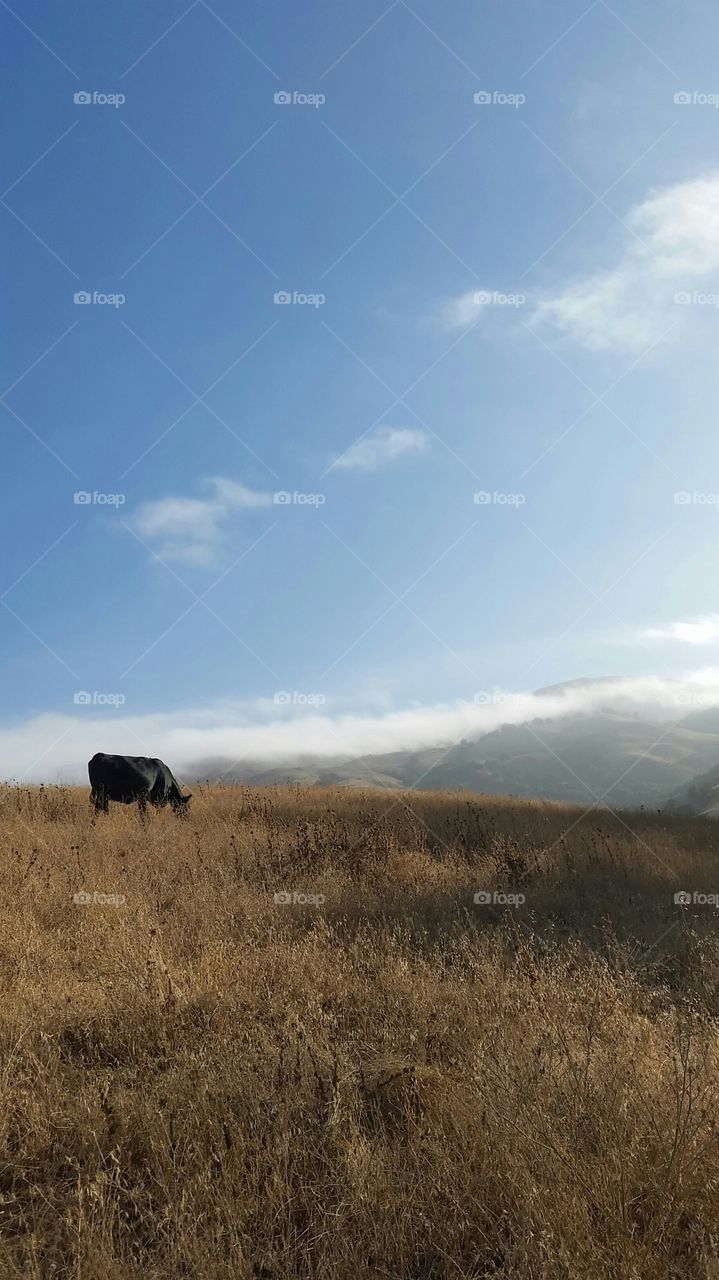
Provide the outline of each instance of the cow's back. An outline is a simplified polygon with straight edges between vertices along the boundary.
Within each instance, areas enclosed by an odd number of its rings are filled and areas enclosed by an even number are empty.
[[[157,761],[150,758],[97,753],[88,763],[88,772],[93,791],[106,793],[111,799],[132,799],[151,792],[156,783],[158,775]]]
[[[169,802],[175,809],[184,809],[191,796],[183,796],[181,788],[168,766],[158,758],[125,756],[96,753],[88,764],[88,769],[94,801],[106,809],[107,799],[127,803],[138,800],[142,806],[148,801],[159,808]]]

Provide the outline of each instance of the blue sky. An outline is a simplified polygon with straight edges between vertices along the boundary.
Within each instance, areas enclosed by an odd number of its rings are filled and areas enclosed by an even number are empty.
[[[715,576],[719,483],[715,349],[719,324],[718,11],[707,2],[461,4],[370,0],[359,9],[328,3],[134,2],[105,5],[0,4],[8,130],[3,141],[2,535],[2,770],[37,773],[35,744],[54,726],[66,745],[54,763],[70,770],[89,733],[116,750],[166,724],[221,725],[230,751],[233,728],[283,717],[369,715],[381,750],[384,717],[414,709],[476,705],[478,690],[528,690],[580,674],[677,680],[716,663]]]

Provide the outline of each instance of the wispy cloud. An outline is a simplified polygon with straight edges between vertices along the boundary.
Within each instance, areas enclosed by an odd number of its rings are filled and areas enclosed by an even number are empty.
[[[272,505],[272,494],[255,491],[238,482],[222,477],[214,477],[201,482],[208,493],[206,497],[168,496],[144,504],[128,517],[127,524],[141,538],[148,543],[161,559],[179,561],[194,565],[209,565],[215,560],[224,530],[231,515],[244,510],[254,510]]]
[[[650,192],[645,199],[630,209],[623,220],[628,230],[622,254],[614,266],[577,278],[563,289],[544,297],[534,306],[533,322],[551,325],[589,350],[616,349],[639,353],[661,337],[675,320],[690,313],[697,286],[710,284],[719,272],[719,174],[715,173]]]
[[[473,325],[483,317],[492,313],[495,319],[503,314],[505,318],[516,315],[517,308],[523,307],[527,301],[526,294],[519,292],[504,292],[496,290],[478,290],[474,289],[444,300],[440,307],[438,318],[440,324],[443,328],[451,330],[467,328]]]
[[[703,307],[710,308],[719,286],[719,171],[652,191],[625,214],[623,246],[615,264],[576,277],[567,284],[530,299],[516,294],[470,290],[441,302],[437,319],[447,329],[467,328],[488,312],[516,317],[519,305],[534,324],[553,328],[591,351],[616,349],[641,353],[658,340],[676,323]]]
[[[470,290],[460,295],[446,299],[442,305],[440,313],[440,322],[445,328],[452,329],[465,328],[476,322],[480,316],[480,312],[476,290]]]
[[[710,644],[719,641],[719,614],[713,613],[692,619],[676,621],[657,627],[644,629],[640,634],[642,640],[660,642],[670,642],[700,646]]]
[[[639,713],[647,718],[678,719],[695,709],[719,705],[719,668],[709,668],[686,673],[682,679],[668,680],[650,676],[614,680],[542,694],[499,690],[479,691],[462,701],[381,711],[337,706],[329,695],[325,703],[300,706],[293,699],[278,706],[277,696],[243,703],[224,700],[221,705],[172,712],[133,714],[129,704],[118,710],[93,712],[88,707],[73,715],[44,715],[0,728],[0,777],[26,777],[26,781],[86,780],[86,760],[105,742],[111,751],[161,756],[181,774],[202,760],[219,759],[291,764],[313,757],[326,759],[447,745],[465,738],[477,737],[503,724],[521,724],[537,717],[548,719],[606,709]]]
[[[388,426],[378,428],[370,432],[351,446],[332,463],[331,469],[350,469],[366,471],[375,470],[408,455],[423,453],[428,449],[430,437],[425,431],[413,428],[397,428]]]

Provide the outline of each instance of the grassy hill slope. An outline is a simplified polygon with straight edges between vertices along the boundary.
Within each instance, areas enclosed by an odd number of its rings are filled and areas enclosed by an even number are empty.
[[[187,819],[117,807],[93,825],[84,790],[0,788],[0,849],[5,910],[0,938],[0,1274],[4,1277],[82,1276],[84,1280],[228,1279],[449,1280],[626,1277],[648,1280],[716,1275],[719,964],[715,908],[692,895],[717,891],[717,828],[701,819],[605,812],[492,797],[290,787],[200,789]]]
[[[715,720],[703,721],[704,729],[680,722],[673,724],[645,721],[637,717],[608,712],[537,720],[521,725],[506,725],[470,742],[415,751],[403,751],[330,761],[308,759],[290,767],[251,762],[205,761],[186,771],[184,776],[251,782],[254,786],[294,781],[308,785],[382,786],[392,789],[415,787],[422,790],[464,790],[481,794],[511,794],[590,804],[601,798],[606,805],[661,806],[671,794],[713,766],[719,766],[719,733],[707,729]]]

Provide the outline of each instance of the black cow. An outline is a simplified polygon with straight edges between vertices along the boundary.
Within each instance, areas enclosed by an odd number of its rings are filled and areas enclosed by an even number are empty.
[[[184,813],[191,795],[183,796],[179,785],[167,765],[157,758],[137,757],[96,753],[89,762],[88,769],[91,788],[91,801],[96,812],[108,812],[110,800],[127,804],[137,801],[141,814],[145,813],[148,801],[158,808],[169,803],[177,813]]]

